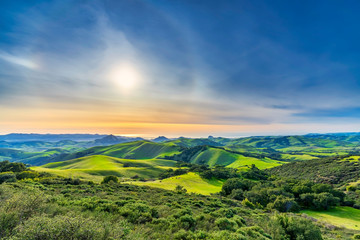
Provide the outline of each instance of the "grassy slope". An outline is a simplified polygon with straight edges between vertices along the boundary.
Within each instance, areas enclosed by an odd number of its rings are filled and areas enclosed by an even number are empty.
[[[160,158],[166,156],[172,155],[179,152],[180,147],[172,143],[157,143],[146,141],[136,141],[134,142],[124,143],[108,146],[95,147],[91,148],[72,154],[70,154],[63,159],[68,160],[76,158],[93,155],[103,155],[115,157],[119,158],[134,159],[149,159]]]
[[[194,139],[190,138],[180,138],[178,139],[169,141],[166,143],[171,143],[175,144],[179,146],[186,147],[193,147],[202,145],[215,146],[222,146],[222,144],[218,142],[213,141],[207,138],[198,138]]]
[[[171,190],[174,190],[177,185],[180,185],[187,189],[188,192],[200,193],[201,194],[208,195],[212,193],[220,192],[223,181],[217,180],[205,180],[201,178],[198,174],[190,172],[186,174],[165,179],[161,180],[152,181],[144,182],[131,182],[134,184],[139,185],[143,185]]]
[[[360,230],[360,210],[349,207],[336,207],[336,208],[325,211],[317,211],[305,210],[301,212],[304,213],[312,217],[339,227],[345,227],[349,229]]]
[[[44,171],[67,177],[78,177],[84,179],[98,181],[102,180],[102,176],[111,175],[115,175],[121,177],[130,177],[137,175],[141,177],[152,178],[157,177],[161,172],[170,167],[174,166],[175,162],[170,160],[155,159],[141,160],[137,160],[123,159],[101,155],[94,155],[61,162],[50,163],[39,167],[33,167],[34,170],[40,171]],[[123,167],[125,163],[128,167]]]
[[[240,154],[229,152],[222,149],[214,148],[208,148],[208,149],[199,153],[192,157],[191,163],[203,164],[207,164],[210,166],[221,165],[236,168],[247,166],[254,164],[261,169],[273,167],[278,166],[284,162],[281,162],[266,158],[265,159],[261,159],[250,157],[246,157]]]
[[[232,164],[228,165],[228,167],[239,168],[247,166],[251,166],[253,164],[260,169],[263,169],[275,167],[285,163],[286,162],[282,162],[267,158],[263,159],[259,159],[255,158],[242,156],[240,155],[238,159],[234,162]]]

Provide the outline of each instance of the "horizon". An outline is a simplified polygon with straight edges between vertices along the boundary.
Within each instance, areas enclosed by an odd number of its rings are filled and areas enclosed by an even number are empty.
[[[212,135],[225,137],[305,134],[311,132],[352,132],[360,128],[360,98],[358,94],[360,89],[359,48],[360,33],[356,30],[360,17],[356,11],[359,2],[296,2],[263,0],[255,2],[247,0],[222,2],[216,1],[199,1],[127,0],[85,1],[77,2],[66,0],[30,0],[6,1],[0,2],[0,113],[0,133],[19,132],[59,133],[63,132],[110,133],[137,136],[184,136],[195,137]]]
[[[17,134],[32,135],[30,134],[39,135],[98,135],[102,136],[103,135],[108,136],[112,135],[117,137],[142,138],[145,140],[149,140],[154,139],[158,137],[165,137],[169,139],[186,138],[196,139],[197,138],[207,138],[212,137],[216,138],[220,137],[225,138],[231,138],[235,139],[237,138],[258,137],[272,137],[293,136],[299,136],[323,134],[323,135],[340,134],[353,134],[360,133],[360,132],[353,131],[351,132],[326,132],[322,133],[316,132],[311,132],[300,134],[292,134],[270,135],[254,135],[232,136],[212,136],[214,135],[202,136],[195,137],[187,136],[174,136],[160,135],[162,134],[155,136],[145,136],[129,134],[129,135],[124,134],[102,133],[48,133],[37,133],[33,132],[29,133],[18,132],[4,133],[6,134],[0,133],[0,136],[4,136],[13,134]]]

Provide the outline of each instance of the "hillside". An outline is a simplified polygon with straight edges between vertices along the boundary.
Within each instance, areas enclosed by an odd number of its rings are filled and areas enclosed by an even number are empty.
[[[360,162],[358,156],[347,155],[349,156],[342,156],[330,157],[321,159],[311,160],[286,164],[273,168],[266,170],[270,173],[278,176],[309,180],[325,183],[335,184],[340,186],[350,182],[357,181],[360,177],[359,173],[360,171]]]
[[[210,167],[218,165],[233,167],[237,168],[249,166],[253,164],[262,169],[265,168],[277,166],[285,162],[278,161],[268,158],[261,156],[248,154],[245,157],[243,154],[229,150],[220,147],[202,146],[198,146],[183,150],[180,154],[175,154],[171,159],[179,161],[182,161],[197,164],[202,164],[210,166]]]
[[[315,138],[304,136],[281,136],[277,137],[268,136],[264,137],[250,137],[235,139],[227,143],[227,145],[234,145],[238,144],[243,145],[259,148],[269,148],[278,149],[294,147],[312,148],[316,147],[321,148],[329,148],[343,146],[355,146],[351,142],[347,142],[339,139],[336,140],[332,139],[319,138]]]
[[[118,144],[107,146],[99,146],[90,148],[80,151],[74,153],[66,154],[61,155],[54,159],[51,159],[51,162],[56,161],[61,161],[73,159],[82,157],[86,156],[97,155],[103,155],[115,157],[119,158],[132,159],[144,159],[165,158],[166,156],[170,156],[176,153],[179,153],[180,147],[177,146],[171,143],[157,143],[141,140],[143,141],[137,141]]]
[[[155,178],[162,172],[168,168],[174,166],[176,162],[169,160],[154,159],[142,160],[135,160],[123,159],[101,155],[93,155],[70,160],[46,164],[40,167],[32,167],[33,170],[44,172],[47,172],[66,177],[77,177],[81,179],[100,181],[102,180],[103,176],[112,175],[116,175],[114,176],[129,178],[137,176],[143,178]]]
[[[143,186],[147,186],[165,189],[169,190],[173,190],[179,185],[185,188],[189,192],[197,193],[207,195],[214,193],[220,192],[222,185],[224,181],[214,179],[212,180],[208,180],[201,178],[198,174],[192,172],[182,175],[168,178],[161,180],[142,182],[129,182],[132,184]]]

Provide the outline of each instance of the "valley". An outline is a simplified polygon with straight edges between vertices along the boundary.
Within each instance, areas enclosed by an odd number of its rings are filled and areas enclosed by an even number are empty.
[[[203,195],[214,198],[227,199],[251,211],[269,211],[273,214],[294,212],[298,218],[317,219],[316,225],[329,240],[334,233],[328,230],[328,226],[334,226],[339,229],[334,232],[346,239],[350,239],[352,235],[360,232],[358,214],[360,207],[360,161],[360,138],[353,136],[335,136],[329,135],[312,135],[273,137],[251,137],[234,139],[226,138],[186,138],[170,139],[160,138],[156,141],[134,139],[119,143],[117,137],[111,135],[102,137],[107,141],[93,140],[101,145],[86,147],[86,143],[69,140],[64,145],[57,142],[23,142],[1,143],[11,148],[0,148],[0,159],[15,164],[27,164],[28,170],[18,174],[13,170],[0,172],[0,180],[11,185],[11,181],[6,179],[18,179],[19,184],[31,184],[46,187],[56,184],[65,197],[71,199],[74,193],[66,194],[66,189],[61,190],[64,181],[73,186],[103,186],[107,176],[119,182],[117,186],[122,186],[119,195],[128,191],[138,194],[142,191],[171,191],[161,198],[166,199],[174,193],[182,197]],[[267,229],[267,227],[258,223],[262,228]],[[250,220],[256,213],[251,213]],[[110,188],[117,187],[109,184]]]

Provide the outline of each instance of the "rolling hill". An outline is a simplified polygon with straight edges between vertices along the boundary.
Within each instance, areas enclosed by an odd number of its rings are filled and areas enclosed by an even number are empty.
[[[54,174],[66,177],[77,177],[82,179],[100,181],[102,180],[103,176],[112,175],[128,178],[136,176],[146,178],[155,178],[163,171],[175,165],[175,161],[170,160],[158,159],[137,160],[123,159],[102,155],[91,155],[93,156],[88,156],[61,162],[55,162],[46,164],[40,167],[32,167],[32,169],[37,171],[54,173]]]
[[[212,193],[216,193],[220,191],[224,181],[214,179],[212,180],[206,180],[202,178],[197,174],[190,171],[189,173],[161,180],[142,182],[129,182],[132,184],[143,186],[147,186],[161,188],[169,190],[173,190],[179,185],[184,187],[188,192],[197,193],[208,195]]]
[[[207,165],[211,167],[218,165],[240,168],[238,167],[245,167],[254,164],[261,169],[277,166],[286,162],[284,162],[275,160],[265,157],[254,155],[248,154],[246,156],[239,152],[236,152],[219,147],[203,146],[196,146],[198,147],[189,148],[183,151],[179,154],[175,154],[171,159],[175,160],[180,161],[188,162],[196,164],[203,164]]]

